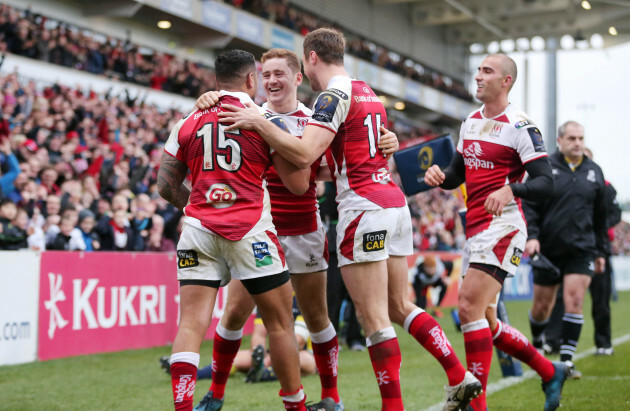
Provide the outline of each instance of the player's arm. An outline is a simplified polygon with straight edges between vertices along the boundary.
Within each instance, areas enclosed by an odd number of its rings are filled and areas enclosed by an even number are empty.
[[[177,209],[182,210],[188,202],[190,191],[183,183],[186,177],[188,170],[187,165],[166,152],[163,152],[158,172],[157,181],[158,191],[161,196],[170,203],[174,205]]]
[[[226,111],[218,113],[221,123],[234,123],[225,128],[228,130],[237,128],[257,131],[273,149],[283,157],[300,168],[307,168],[317,159],[321,156],[334,138],[334,131],[313,125],[307,125],[302,138],[297,138],[280,129],[274,124],[260,115],[258,109],[248,105],[247,109],[227,104],[223,104]]]
[[[513,183],[509,184],[514,197],[518,197],[526,200],[535,201],[541,201],[552,196],[554,192],[555,188],[551,167],[547,157],[542,157],[525,164],[525,169],[528,174],[527,180],[523,183]]]
[[[433,187],[439,186],[444,189],[454,189],[460,186],[465,180],[465,166],[463,158],[460,152],[456,152],[451,161],[448,167],[442,170],[438,165],[432,165],[425,174],[424,178],[424,182]]]
[[[553,195],[555,188],[551,167],[546,156],[531,161],[525,164],[525,168],[529,176],[525,183],[513,183],[506,185],[487,196],[484,206],[487,212],[493,215],[500,216],[504,207],[515,197],[519,197],[528,200],[537,201],[541,201]]]
[[[218,91],[208,91],[200,96],[195,103],[195,107],[200,110],[205,110],[217,104],[222,94]]]
[[[307,191],[309,187],[309,180],[311,171],[310,167],[304,168],[299,168],[276,153],[276,154],[272,156],[272,162],[285,187],[294,194],[301,195]]]

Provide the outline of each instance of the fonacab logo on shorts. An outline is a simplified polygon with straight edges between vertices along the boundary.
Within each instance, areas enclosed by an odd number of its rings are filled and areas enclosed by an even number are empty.
[[[387,231],[383,230],[384,231],[380,231],[367,233],[363,235],[363,252],[370,252],[383,250],[385,247],[385,240]]]

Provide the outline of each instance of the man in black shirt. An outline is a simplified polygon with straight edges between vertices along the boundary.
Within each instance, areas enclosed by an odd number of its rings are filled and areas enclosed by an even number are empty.
[[[534,344],[541,348],[544,330],[555,302],[557,288],[562,284],[565,309],[562,321],[560,360],[566,362],[572,371],[570,378],[580,378],[581,374],[573,367],[572,358],[575,353],[583,322],[583,299],[593,276],[604,272],[605,260],[609,247],[606,224],[605,181],[601,168],[584,155],[584,128],[576,122],[568,121],[559,127],[557,141],[559,149],[550,159],[556,189],[554,195],[542,202],[535,203],[523,201],[523,210],[527,219],[528,237],[525,250],[529,255],[544,254],[560,271],[560,276],[548,270],[534,268],[534,295],[532,308],[530,312],[530,323]]]

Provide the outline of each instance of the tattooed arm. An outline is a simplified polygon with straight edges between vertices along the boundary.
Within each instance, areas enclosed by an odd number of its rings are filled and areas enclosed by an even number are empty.
[[[158,191],[161,196],[176,207],[181,210],[187,205],[190,194],[190,191],[183,183],[188,171],[187,165],[165,152],[163,152],[161,160],[157,180]]]

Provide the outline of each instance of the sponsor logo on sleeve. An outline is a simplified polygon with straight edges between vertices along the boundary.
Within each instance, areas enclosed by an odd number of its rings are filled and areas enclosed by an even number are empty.
[[[534,148],[535,152],[544,152],[546,151],[542,135],[538,128],[536,127],[529,127],[531,128],[527,128],[528,133],[532,141]]]
[[[363,235],[363,251],[368,252],[379,251],[384,250],[385,246],[385,242],[387,230],[380,231],[367,233]]]
[[[269,251],[268,244],[265,242],[252,243],[252,247],[256,263],[256,267],[261,267],[270,265],[273,263],[271,255]]]
[[[515,122],[515,127],[516,129],[520,129],[529,125],[530,125],[534,124],[529,120],[523,120],[516,123]]]
[[[329,93],[330,91],[329,89],[318,97],[312,117],[314,120],[322,122],[330,122],[333,120],[336,109],[339,102],[339,97],[333,94]]]
[[[343,100],[347,100],[348,99],[348,95],[339,89],[331,88],[332,89],[327,89],[326,91],[337,95],[338,96]]]
[[[514,247],[513,255],[511,256],[510,261],[513,265],[518,266],[519,266],[520,262],[522,257],[523,251],[516,247]]]
[[[183,268],[181,269],[195,267],[199,265],[198,255],[196,250],[177,250],[178,268]]]

